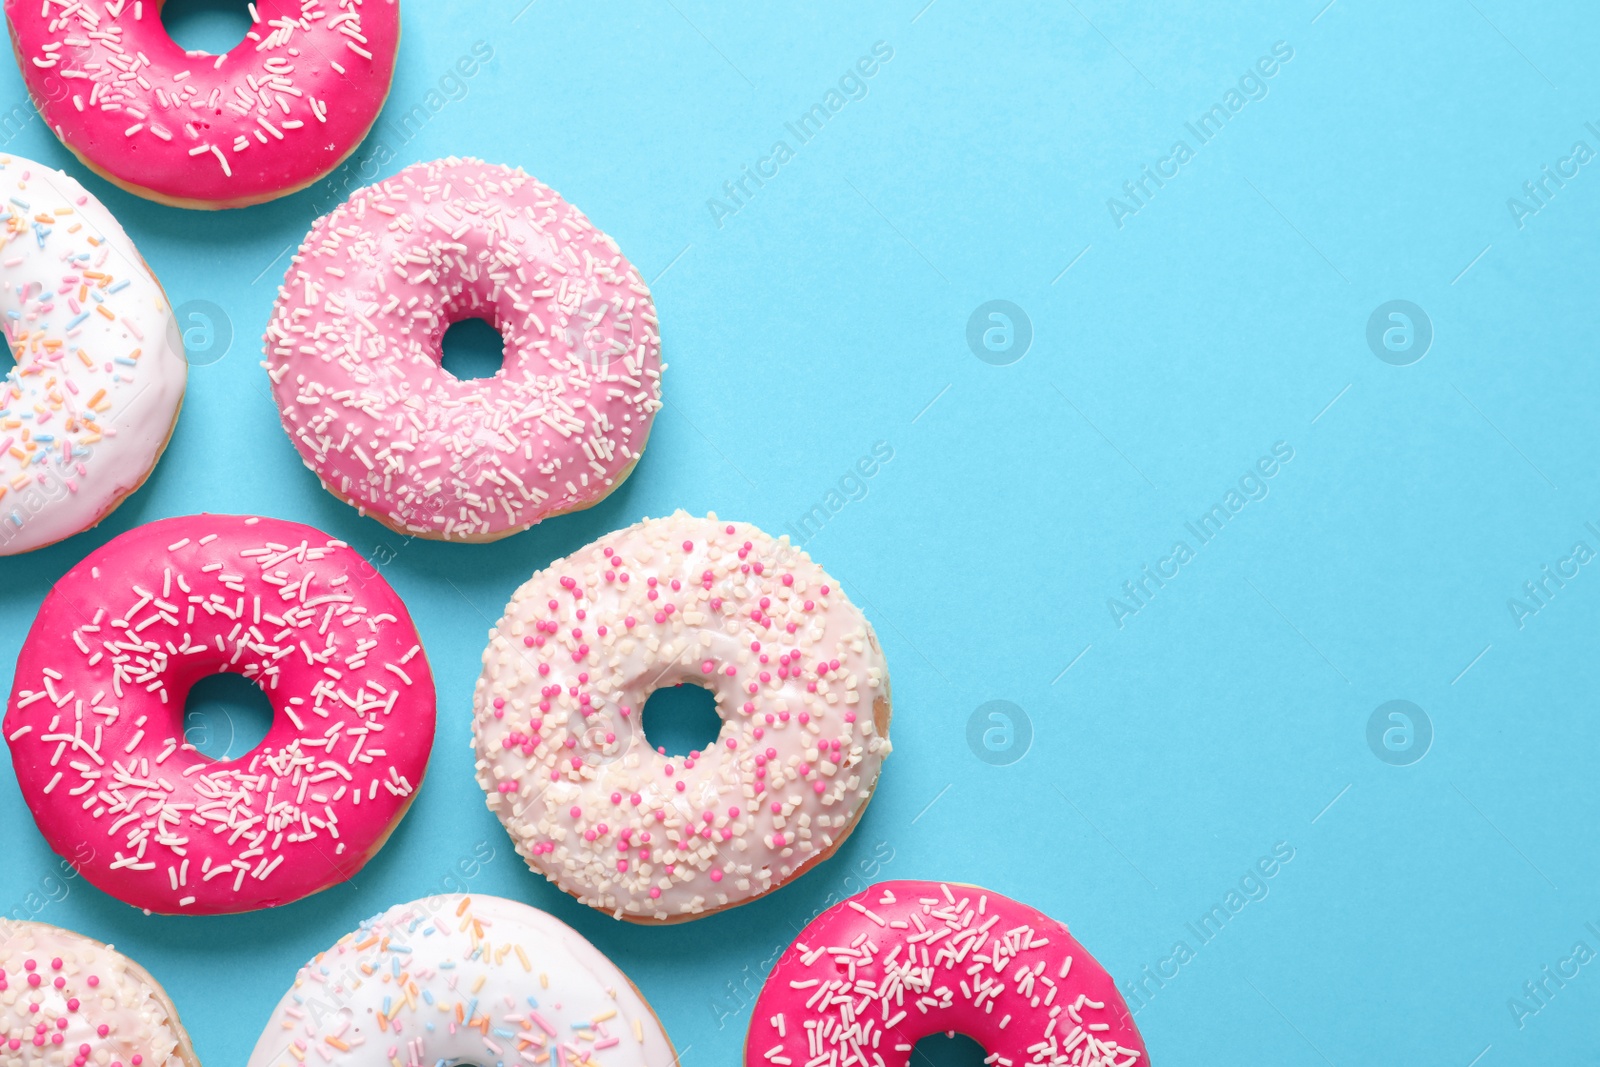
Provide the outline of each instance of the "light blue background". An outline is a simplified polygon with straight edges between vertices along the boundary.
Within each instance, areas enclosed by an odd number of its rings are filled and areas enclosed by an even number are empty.
[[[938,877],[982,883],[1054,913],[1124,982],[1187,942],[1194,954],[1137,1015],[1157,1064],[1577,1063],[1595,1055],[1600,963],[1584,967],[1519,1026],[1507,1001],[1600,928],[1595,637],[1600,623],[1600,566],[1588,565],[1520,628],[1506,602],[1600,525],[1594,338],[1600,163],[1587,166],[1519,229],[1506,201],[1600,125],[1599,17],[1591,5],[1503,0],[985,3],[978,0],[754,7],[694,0],[404,2],[405,37],[386,122],[413,107],[478,40],[496,56],[408,142],[380,131],[352,165],[369,178],[450,153],[520,164],[588,212],[653,282],[667,357],[666,406],[634,478],[601,506],[490,547],[405,543],[319,490],[281,430],[257,358],[275,288],[323,193],[223,215],[166,210],[85,179],[117,212],[178,303],[204,299],[225,308],[235,335],[227,356],[193,371],[178,433],[148,486],[96,531],[1,567],[0,648],[8,665],[49,583],[89,550],[138,522],[201,510],[262,513],[313,523],[366,551],[398,550],[383,570],[417,616],[438,681],[440,732],[425,789],[386,849],[350,884],[274,913],[215,919],[146,918],[78,881],[36,916],[117,943],[167,984],[208,1067],[241,1064],[298,965],[372,912],[438,890],[476,848],[494,851],[467,884],[536,903],[576,926],[621,964],[650,998],[690,1066],[735,1063],[763,960],[877,857],[880,877]],[[807,545],[873,618],[894,672],[896,749],[859,831],[831,863],[761,902],[688,926],[641,930],[584,910],[523,868],[470,776],[469,703],[486,629],[533,569],[641,516],[712,509],[783,532],[881,440],[895,456]],[[1106,603],[1179,538],[1279,441],[1295,458],[1120,629]],[[52,864],[8,773],[0,776],[0,905],[28,910]],[[980,362],[965,343],[968,315],[989,299],[1011,299],[1032,319],[1032,350],[1010,367]],[[1436,336],[1421,362],[1396,368],[1368,349],[1367,317],[1392,298],[1425,308]],[[1414,701],[1433,723],[1432,749],[1409,767],[1383,763],[1367,743],[1368,717],[1389,699]],[[1032,723],[1032,750],[1008,767],[981,762],[966,743],[968,716],[989,700],[1014,701]],[[880,40],[894,57],[803,147],[784,130]],[[1280,40],[1294,56],[1208,145],[1185,130]],[[1208,945],[1187,929],[1281,841],[1295,855]],[[1195,157],[1119,229],[1106,202],[1182,138]],[[706,203],[783,137],[795,157],[719,227]],[[35,118],[3,147],[86,176]],[[26,104],[17,72],[5,63],[0,99]]]

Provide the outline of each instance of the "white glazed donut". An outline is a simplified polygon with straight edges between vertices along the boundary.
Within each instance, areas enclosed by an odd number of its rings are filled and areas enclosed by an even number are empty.
[[[146,970],[109,946],[71,931],[41,923],[0,920],[0,1065],[17,1067],[199,1067],[190,1041],[167,994]]]
[[[678,1058],[654,1011],[622,971],[587,940],[554,917],[524,904],[490,896],[447,894],[395,906],[366,922],[301,968],[290,991],[280,1001],[249,1059],[247,1067],[433,1067],[440,1064],[473,1064],[483,1067],[668,1067]]]
[[[18,157],[0,156],[0,314],[16,365],[0,388],[0,555],[23,553],[54,543],[95,525],[144,482],[169,440],[183,397],[187,370],[180,333],[164,291],[110,211],[69,175]]]
[[[528,864],[584,903],[633,922],[675,922],[754,899],[788,881],[831,854],[853,829],[870,797],[889,747],[890,689],[886,663],[871,625],[822,569],[784,537],[776,540],[751,525],[679,513],[611,534],[540,572],[516,592],[490,638],[475,695],[474,731],[479,783]],[[652,691],[686,681],[712,689],[723,724],[718,739],[704,751],[679,758],[660,755],[643,737],[639,712]]]

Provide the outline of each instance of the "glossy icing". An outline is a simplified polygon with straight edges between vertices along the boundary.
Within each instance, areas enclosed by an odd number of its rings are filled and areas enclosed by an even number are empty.
[[[288,903],[354,875],[382,842],[423,780],[436,724],[433,680],[415,628],[399,597],[365,560],[342,543],[309,527],[273,519],[204,515],[162,520],[128,531],[90,555],[54,585],[22,646],[3,729],[25,800],[48,843],[60,854],[77,856],[82,875],[109,894],[140,908],[165,913],[229,913]],[[226,761],[212,760],[183,740],[184,701],[195,680],[225,670],[254,679],[276,712],[260,746]]]
[[[161,24],[159,0],[4,0],[14,48],[32,99],[51,128],[72,151],[109,179],[132,192],[184,206],[225,208],[260,202],[301,188],[332,171],[367,134],[389,91],[400,32],[398,0],[253,0],[254,22],[245,40],[224,55],[184,50]]]
[[[1129,1067],[1148,1062],[1144,1044],[1111,977],[1069,933],[1065,925],[1024,904],[978,887],[922,881],[889,881],[877,885],[829,909],[808,925],[780,958],[754,1004],[744,1057],[746,1067],[818,1067],[858,1063],[872,1067],[908,1067],[913,1045],[924,1036],[950,1031],[963,1033],[984,1045],[990,1063],[1010,1067]]]
[[[623,918],[651,921],[680,919],[753,899],[779,886],[828,853],[848,834],[872,793],[889,744],[890,693],[887,666],[870,624],[822,569],[784,537],[776,540],[751,525],[679,513],[613,533],[538,573],[517,591],[490,637],[474,699],[478,780],[528,865],[585,903]],[[712,690],[724,722],[718,740],[704,751],[673,759],[652,750],[642,733],[639,714],[651,691],[690,681]]]
[[[73,932],[40,923],[0,920],[0,1067],[180,1067],[195,1067],[189,1040],[166,994],[142,968],[107,945]]]
[[[474,1064],[480,1067],[671,1067],[678,1057],[654,1013],[627,976],[581,935],[545,912],[494,896],[448,894],[398,905],[366,922],[299,970],[293,987],[279,1003],[247,1063],[252,1067],[435,1067],[439,1064]]]
[[[144,481],[166,445],[184,396],[187,366],[179,331],[163,289],[112,214],[71,176],[19,157],[0,155],[0,319],[16,363],[0,387],[0,556],[35,550],[93,526]]]
[[[660,398],[660,345],[650,291],[613,241],[559,195],[519,170],[472,160],[448,159],[409,167],[392,178],[361,190],[315,225],[288,270],[266,337],[266,362],[284,425],[303,458],[330,491],[399,531],[431,538],[485,540],[519,531],[547,517],[595,504],[624,479],[643,451]],[[505,365],[491,378],[461,381],[440,367],[442,335],[451,324],[471,316],[489,319],[505,337]]]

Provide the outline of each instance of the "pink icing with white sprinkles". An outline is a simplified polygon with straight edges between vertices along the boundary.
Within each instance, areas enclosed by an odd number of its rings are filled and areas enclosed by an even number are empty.
[[[230,913],[285,904],[348,878],[361,868],[405,810],[425,772],[435,728],[435,687],[417,632],[398,596],[357,552],[308,526],[255,517],[195,516],[154,522],[123,534],[92,554],[55,584],[21,649],[3,728],[24,798],[49,845],[62,855],[90,855],[78,865],[87,880],[130,905],[161,913]],[[221,761],[200,753],[184,739],[184,701],[195,680],[224,670],[242,675],[263,689],[276,715],[258,747]]]
[[[398,0],[252,0],[252,27],[242,43],[222,55],[186,50],[171,39],[160,21],[160,0],[4,0],[15,49],[30,93],[49,125],[69,148],[124,189],[187,206],[235,208],[298,190],[333,170],[366,135],[388,95],[400,33]]]
[[[943,1032],[960,1032],[979,1042],[987,1052],[985,1063],[1001,1067],[1130,1067],[1149,1062],[1143,1041],[1111,977],[1068,932],[1065,925],[1024,904],[979,887],[924,881],[883,882],[830,908],[809,924],[780,958],[755,1003],[745,1049],[745,1067],[907,1067],[917,1040]]]
[[[848,835],[872,794],[889,742],[890,693],[887,667],[871,625],[822,569],[785,538],[775,540],[752,525],[677,513],[611,534],[540,572],[516,592],[490,638],[474,700],[474,730],[479,783],[529,865],[589,906],[639,921],[677,920],[758,898],[826,856]],[[640,710],[653,690],[690,681],[713,691],[724,724],[715,743],[679,759],[654,751],[642,735]]]
[[[315,225],[288,270],[266,337],[266,362],[283,423],[306,463],[330,491],[400,532],[441,539],[488,540],[519,531],[542,519],[595,504],[625,479],[644,449],[660,398],[660,343],[650,291],[614,242],[555,192],[518,170],[465,158],[418,164],[361,191]],[[505,338],[505,364],[489,379],[459,380],[441,367],[441,339],[450,324],[477,316],[491,321]]]

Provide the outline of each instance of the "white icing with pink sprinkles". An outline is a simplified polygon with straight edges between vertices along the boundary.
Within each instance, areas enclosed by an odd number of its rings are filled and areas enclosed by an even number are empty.
[[[886,663],[868,620],[805,552],[750,525],[678,513],[614,533],[539,572],[515,594],[490,638],[474,700],[478,781],[528,864],[583,902],[624,919],[671,922],[751,900],[781,885],[827,855],[850,833],[871,795],[889,744],[890,688]],[[659,754],[644,740],[639,713],[652,691],[687,681],[712,690],[724,721],[717,741],[680,759]]]
[[[198,1067],[189,1039],[164,991],[142,967],[105,944],[68,930],[36,922],[0,920],[0,1067]]]

